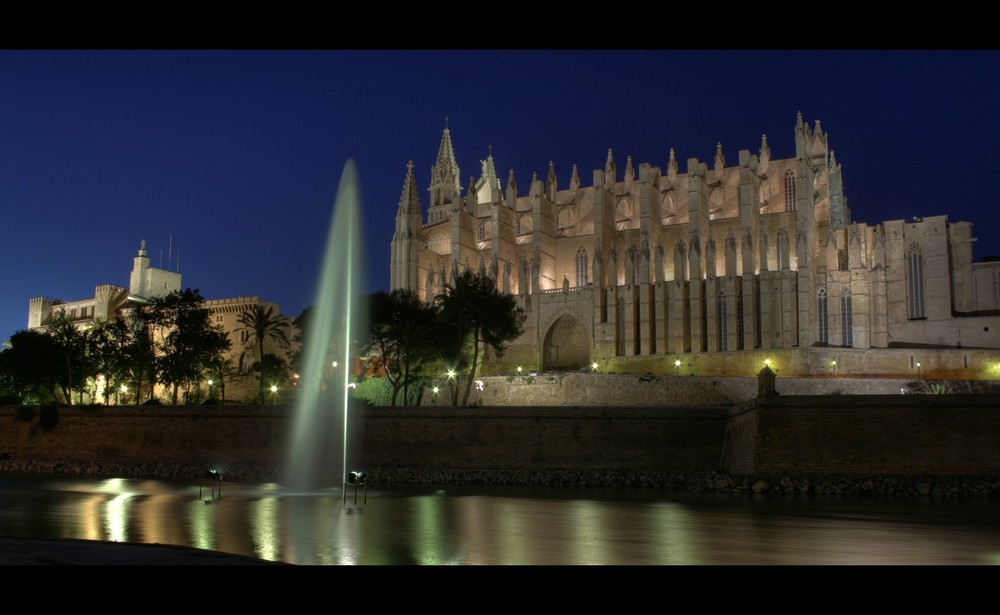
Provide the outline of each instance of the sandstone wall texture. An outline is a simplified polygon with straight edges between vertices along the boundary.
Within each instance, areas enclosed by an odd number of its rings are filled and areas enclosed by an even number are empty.
[[[536,378],[534,382],[486,383],[482,393],[509,402],[519,398],[559,400],[559,404],[399,408],[352,408],[348,421],[348,467],[368,470],[373,479],[428,481],[471,473],[492,474],[491,480],[524,482],[544,473],[607,474],[601,481],[635,480],[657,482],[653,475],[724,471],[736,475],[1000,475],[1000,395],[899,395],[794,394],[795,389],[813,386],[803,379],[777,379],[777,396],[765,401],[751,398],[757,379],[726,380],[706,378],[630,379],[582,374]],[[299,448],[289,440],[294,408],[146,407],[0,407],[0,473],[178,476],[192,478],[211,466],[231,478],[278,479],[286,469],[287,452]],[[311,428],[328,435],[319,464],[335,477],[344,468],[338,425],[343,426],[342,415],[332,413],[326,427]],[[899,382],[838,379],[837,390],[898,389]],[[567,404],[567,400],[605,395],[614,401],[603,406]]]

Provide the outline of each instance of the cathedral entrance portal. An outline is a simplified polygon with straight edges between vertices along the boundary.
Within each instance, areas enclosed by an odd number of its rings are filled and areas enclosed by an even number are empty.
[[[571,369],[575,370],[590,364],[590,343],[586,331],[580,322],[574,317],[568,314],[564,314],[553,323],[545,337],[543,345],[542,360],[544,370],[562,370]]]

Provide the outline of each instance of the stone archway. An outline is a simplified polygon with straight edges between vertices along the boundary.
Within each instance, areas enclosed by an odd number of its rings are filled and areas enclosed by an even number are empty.
[[[545,337],[542,352],[542,366],[543,370],[577,369],[589,365],[591,345],[585,329],[578,319],[570,314],[562,314],[550,327]]]

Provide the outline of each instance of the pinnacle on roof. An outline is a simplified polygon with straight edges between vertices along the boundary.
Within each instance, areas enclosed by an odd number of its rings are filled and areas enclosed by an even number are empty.
[[[409,213],[420,214],[420,203],[419,194],[413,172],[414,164],[411,159],[407,164],[407,171],[402,192],[399,203],[399,208]]]

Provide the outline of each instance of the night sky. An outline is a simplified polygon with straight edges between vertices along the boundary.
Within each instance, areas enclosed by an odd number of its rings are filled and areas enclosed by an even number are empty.
[[[544,177],[552,160],[562,189],[576,163],[584,186],[612,149],[621,179],[627,156],[665,168],[672,147],[684,173],[689,156],[713,165],[716,143],[721,141],[728,165],[736,165],[740,148],[756,154],[766,133],[773,160],[793,156],[796,112],[812,127],[818,118],[843,169],[844,187],[854,221],[868,223],[935,215],[973,223],[976,259],[1000,253],[1000,219],[990,197],[1000,142],[1000,51],[917,51],[601,51],[408,50],[252,51],[84,51],[0,50],[0,247],[0,342],[27,325],[28,298],[45,295],[69,301],[92,297],[98,284],[126,285],[140,240],[146,240],[152,266],[181,270],[183,287],[197,288],[208,299],[253,295],[279,303],[283,314],[295,316],[311,303],[334,199],[345,162],[353,157],[360,176],[368,293],[388,288],[390,239],[407,165],[412,159],[426,215],[428,181],[446,120],[451,131],[464,191],[491,149],[502,181],[513,168],[521,196],[527,192],[533,171]]]

